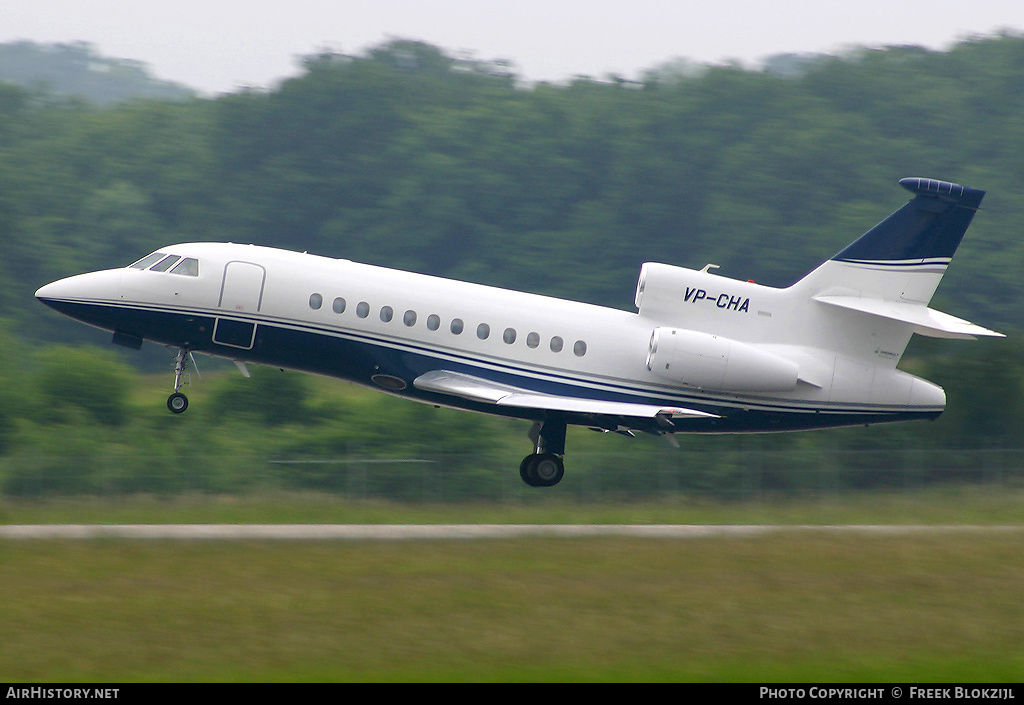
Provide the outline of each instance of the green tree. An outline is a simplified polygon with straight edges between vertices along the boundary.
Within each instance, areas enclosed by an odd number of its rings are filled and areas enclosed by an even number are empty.
[[[54,346],[43,350],[36,357],[35,386],[38,391],[39,417],[46,422],[60,422],[73,418],[74,410],[82,412],[93,422],[110,426],[121,426],[129,420],[128,399],[134,378],[132,370],[109,351],[88,347]]]
[[[1019,446],[1020,432],[1024,425],[1024,349],[1018,336],[1005,339],[980,341],[972,344],[966,343],[951,354],[928,361],[923,374],[944,386],[947,397],[947,409],[932,430],[938,437],[938,444],[950,446],[991,448]]]
[[[308,421],[311,415],[308,405],[310,391],[307,378],[299,373],[260,366],[250,367],[250,377],[233,375],[221,381],[211,403],[211,412],[215,417],[227,422],[241,418],[252,419],[265,426],[271,427]]]

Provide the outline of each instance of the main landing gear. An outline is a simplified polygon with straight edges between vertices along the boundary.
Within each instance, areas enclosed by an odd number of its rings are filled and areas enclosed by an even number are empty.
[[[175,373],[174,386],[174,392],[167,398],[167,406],[170,411],[176,414],[183,413],[188,407],[188,400],[185,394],[178,392],[182,385],[182,380],[190,359],[195,364],[191,352],[184,348],[179,348],[176,356],[174,369]]]
[[[558,484],[564,475],[564,464],[562,459],[565,449],[566,424],[554,421],[535,422],[528,435],[534,444],[535,452],[525,457],[520,466],[520,475],[524,482],[531,487],[549,487]]]

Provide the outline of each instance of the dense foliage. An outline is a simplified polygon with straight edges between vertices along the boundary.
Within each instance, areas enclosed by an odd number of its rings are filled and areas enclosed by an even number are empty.
[[[195,95],[194,91],[182,85],[155,78],[143,62],[126,59],[113,59],[103,56],[88,42],[44,44],[21,40],[0,45],[0,80],[31,89],[61,96],[76,96],[97,104],[109,104],[141,97],[166,100],[186,99]]]
[[[0,339],[0,441],[9,491],[57,445],[83,458],[82,478],[116,471],[130,476],[130,462],[96,460],[120,453],[170,476],[198,450],[227,457],[336,453],[353,446],[380,453],[422,447],[473,453],[480,434],[502,435],[509,425],[468,415],[441,417],[412,405],[305,397],[301,386],[267,388],[264,403],[227,381],[210,404],[235,428],[150,416],[129,399],[138,379],[110,353],[73,347],[44,350],[41,343],[77,344],[89,337],[31,300],[36,286],[72,273],[122,265],[168,242],[217,239],[271,245],[630,308],[636,275],[643,260],[696,267],[715,261],[724,275],[785,286],[905,202],[898,178],[928,175],[990,191],[939,291],[938,307],[1008,333],[1022,329],[1022,239],[1015,236],[1024,208],[1024,37],[1010,34],[962,42],[945,53],[904,46],[769,64],[769,68],[664,66],[637,83],[579,78],[567,85],[521,85],[506,66],[454,58],[437,48],[414,42],[391,42],[357,58],[332,54],[306,57],[304,74],[272,89],[172,102],[138,100],[102,106],[0,82],[0,314],[10,321]],[[852,436],[817,434],[769,442],[783,446],[864,443],[991,447],[1014,444],[1022,421],[1020,348],[1011,341],[968,343],[915,344],[905,364],[948,387],[952,409],[938,424]],[[331,484],[307,466],[308,486]],[[274,433],[254,440],[251,428],[274,427]],[[40,354],[17,355],[29,339]],[[233,482],[246,476],[239,460]],[[188,441],[170,428],[189,428]]]

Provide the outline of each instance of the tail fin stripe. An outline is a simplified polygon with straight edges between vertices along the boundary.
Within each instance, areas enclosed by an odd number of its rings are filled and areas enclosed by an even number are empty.
[[[944,268],[951,262],[951,258],[933,258],[909,260],[894,260],[836,259],[847,263],[868,266],[883,266],[887,268],[941,267]]]

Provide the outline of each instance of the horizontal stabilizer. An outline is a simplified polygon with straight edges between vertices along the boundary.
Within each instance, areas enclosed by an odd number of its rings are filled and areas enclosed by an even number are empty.
[[[935,310],[923,305],[850,296],[832,296],[823,295],[812,297],[815,301],[905,323],[914,326],[914,332],[930,337],[947,338],[973,339],[978,336],[997,337],[1005,337],[1003,334],[987,329],[964,320]]]
[[[716,415],[691,409],[667,406],[642,404],[546,394],[522,389],[462,373],[443,370],[435,370],[422,375],[413,380],[413,386],[420,390],[456,396],[470,400],[504,406],[600,415],[651,418],[659,417],[666,418],[717,418]]]

